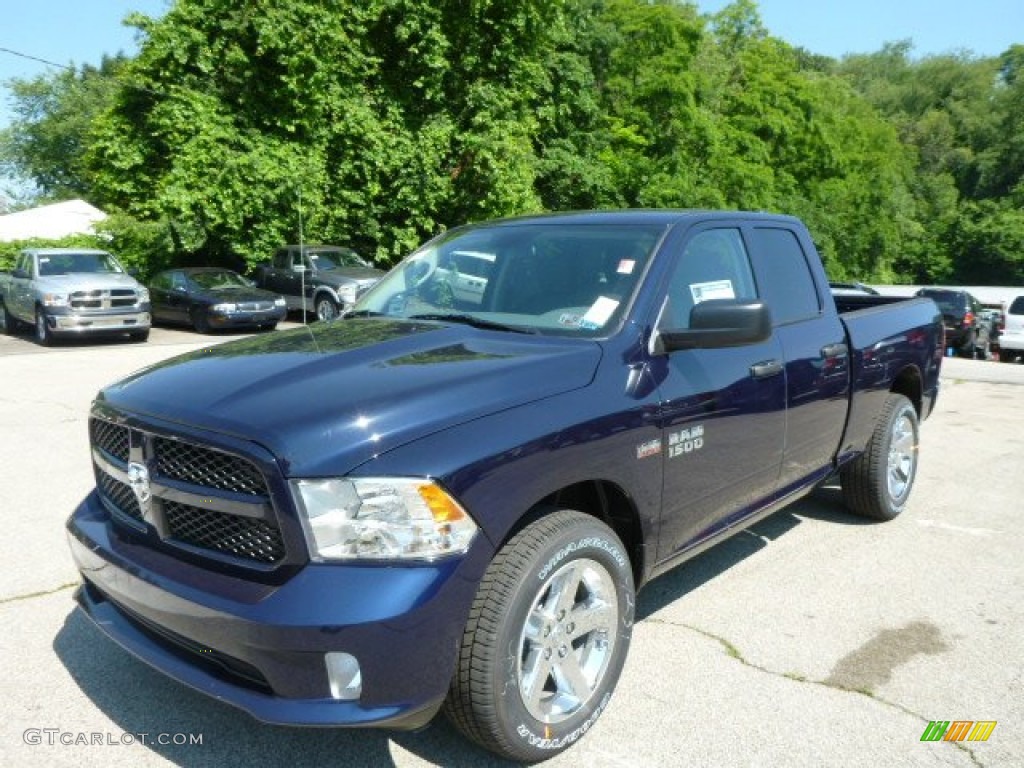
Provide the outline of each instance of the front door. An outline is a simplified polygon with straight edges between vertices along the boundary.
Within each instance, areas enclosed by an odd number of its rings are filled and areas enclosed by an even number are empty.
[[[663,512],[658,558],[664,560],[697,544],[757,510],[775,490],[781,465],[785,425],[785,373],[780,342],[775,335],[760,344],[730,348],[678,350],[667,355],[659,389],[662,422]],[[661,327],[688,328],[690,311],[697,302],[718,298],[754,299],[759,296],[743,240],[738,228],[705,228],[693,234],[682,248],[666,290],[665,301],[658,322]]]

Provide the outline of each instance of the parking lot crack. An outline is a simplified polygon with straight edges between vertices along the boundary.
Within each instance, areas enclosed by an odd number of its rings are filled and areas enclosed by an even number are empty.
[[[55,594],[78,586],[80,582],[76,581],[63,584],[48,590],[41,590],[20,595],[16,595],[4,598],[0,598],[0,605],[6,605],[12,603],[24,601]]]
[[[693,632],[717,643],[727,655],[752,670],[800,684],[812,685],[854,695],[864,696],[881,705],[901,712],[920,721],[922,730],[931,722],[930,718],[924,716],[899,703],[881,697],[867,687],[853,688],[844,685],[833,675],[823,680],[814,680],[794,671],[779,672],[756,663],[746,658],[739,647],[724,637],[694,625],[653,617],[644,618],[644,623],[680,628]],[[971,748],[958,741],[950,741],[949,743],[966,754],[973,764],[979,768],[984,768],[984,764]]]

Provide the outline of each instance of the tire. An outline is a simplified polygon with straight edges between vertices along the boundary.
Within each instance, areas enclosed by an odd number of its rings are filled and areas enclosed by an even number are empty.
[[[147,341],[149,337],[150,333],[149,329],[139,331],[134,331],[129,334],[132,341],[142,343]]]
[[[324,294],[315,299],[315,312],[316,316],[319,321],[329,321],[335,319],[339,314],[339,305],[329,296]]]
[[[499,551],[485,573],[470,612],[444,712],[465,737],[508,759],[532,762],[548,759],[569,747],[585,734],[606,708],[628,652],[634,616],[634,588],[631,567],[624,547],[613,531],[594,517],[568,509],[550,513],[520,531]],[[577,625],[582,619],[588,623],[584,629]]]
[[[1017,353],[1018,352],[1000,348],[1000,362],[1011,363],[1016,362]]]
[[[273,323],[265,324],[258,326],[258,332],[270,332],[276,330],[277,326],[277,322]]]
[[[842,469],[840,475],[844,502],[851,511],[866,517],[878,520],[892,520],[903,511],[911,491],[917,471],[919,426],[917,413],[910,401],[903,395],[889,394],[866,450],[860,457]]]
[[[959,356],[973,359],[975,355],[975,347],[977,335],[976,331],[972,329],[967,335],[958,350]]]
[[[192,324],[195,331],[201,334],[209,334],[211,330],[208,318],[202,309],[197,308],[192,311],[191,316]]]
[[[54,335],[47,322],[45,315],[38,306],[35,315],[35,337],[38,344],[48,347],[53,345],[54,341]]]
[[[19,321],[11,314],[6,306],[7,305],[0,300],[0,306],[2,306],[2,315],[4,326],[4,333],[8,335],[14,335],[17,333]]]

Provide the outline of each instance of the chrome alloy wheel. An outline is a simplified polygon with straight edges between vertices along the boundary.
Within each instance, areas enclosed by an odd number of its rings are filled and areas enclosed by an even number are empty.
[[[603,565],[592,559],[581,558],[568,563],[544,580],[533,602],[520,637],[518,653],[517,680],[525,709],[538,721],[554,724],[569,718],[583,706],[600,686],[612,658],[619,615],[617,594],[612,576]]]
[[[913,479],[917,457],[917,446],[914,425],[911,417],[905,412],[900,414],[893,424],[888,455],[887,487],[891,498],[898,501],[906,494]]]

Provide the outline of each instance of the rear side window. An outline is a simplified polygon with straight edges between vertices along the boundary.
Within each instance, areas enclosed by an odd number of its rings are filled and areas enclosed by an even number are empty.
[[[1024,296],[1018,296],[1013,302],[1008,310],[1010,314],[1017,315],[1024,315]]]
[[[820,304],[817,290],[805,255],[795,234],[786,228],[753,228],[751,235],[751,245],[761,264],[763,287],[762,294],[769,306],[775,325],[781,325],[817,317],[820,313]]]

